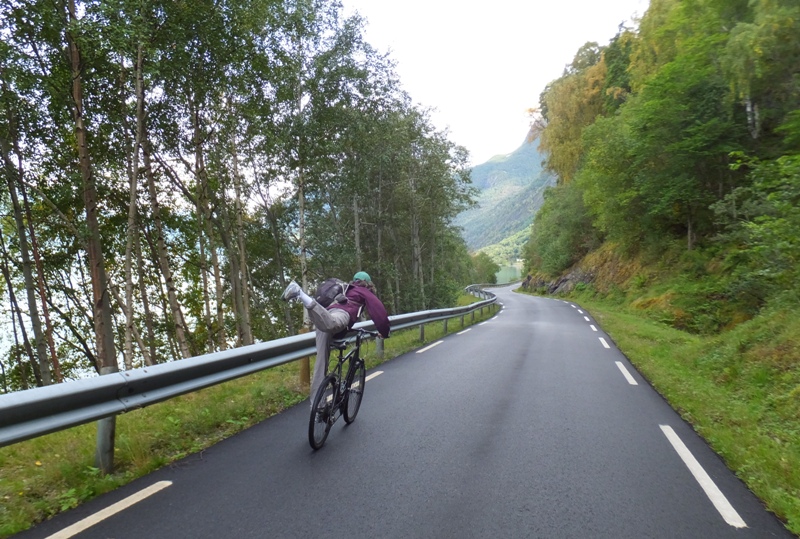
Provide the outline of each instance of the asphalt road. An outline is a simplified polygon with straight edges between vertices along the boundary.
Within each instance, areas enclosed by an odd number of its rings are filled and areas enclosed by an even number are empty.
[[[744,538],[793,537],[763,505],[645,381],[591,317],[575,303],[518,295],[505,288],[495,290],[504,306],[497,316],[435,345],[394,359],[369,372],[362,409],[353,425],[336,422],[323,449],[313,452],[307,443],[307,401],[236,436],[18,535],[20,539],[49,537],[112,538],[278,538],[307,537],[390,538]]]

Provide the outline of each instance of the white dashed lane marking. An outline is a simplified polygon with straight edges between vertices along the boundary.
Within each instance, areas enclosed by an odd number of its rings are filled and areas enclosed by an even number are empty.
[[[47,539],[69,539],[104,520],[122,511],[169,486],[172,485],[172,481],[160,481],[88,517],[48,537]]]
[[[744,521],[686,446],[670,426],[666,425],[659,425],[662,431],[705,492],[715,507],[728,524],[737,528],[748,527]]]
[[[615,362],[617,366],[624,376],[630,385],[639,385],[630,373],[626,368],[622,362]]]
[[[444,342],[442,341],[438,341],[424,348],[417,351],[416,352],[417,354],[425,352]]]

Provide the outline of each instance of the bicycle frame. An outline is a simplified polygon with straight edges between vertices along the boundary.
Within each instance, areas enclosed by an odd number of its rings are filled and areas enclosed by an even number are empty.
[[[360,355],[360,350],[363,333],[359,331],[356,336],[355,345],[345,356],[344,352],[348,344],[347,340],[333,341],[330,347],[338,351],[338,356],[336,359],[336,364],[330,372],[326,367],[326,376],[332,374],[336,380],[336,387],[333,402],[333,408],[336,409],[342,404],[352,381],[353,375],[357,366],[361,360]],[[344,362],[349,362],[346,376],[342,378]]]
[[[377,333],[359,329],[356,333],[355,344],[347,354],[344,353],[350,344],[349,340],[336,340],[332,342],[330,348],[338,351],[333,368],[330,368],[331,358],[325,369],[325,377],[324,381],[313,398],[311,414],[309,421],[309,441],[313,449],[319,449],[324,443],[331,427],[343,414],[347,423],[352,423],[358,412],[363,394],[363,387],[365,371],[365,366],[360,354],[361,343],[364,337],[368,335],[376,336]],[[357,395],[353,409],[351,410],[349,396]],[[352,385],[357,375],[359,379],[358,389],[353,389]],[[345,362],[349,362],[347,373],[343,376],[343,367]]]

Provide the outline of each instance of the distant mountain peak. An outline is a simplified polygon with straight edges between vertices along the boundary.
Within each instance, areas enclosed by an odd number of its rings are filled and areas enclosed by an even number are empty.
[[[474,167],[471,172],[473,186],[478,189],[477,206],[460,214],[456,219],[456,225],[462,227],[464,238],[469,249],[474,251],[486,246],[493,245],[528,228],[543,201],[543,192],[546,187],[554,184],[554,177],[543,169],[544,156],[539,152],[539,139],[528,142],[526,136],[526,141],[513,152],[495,156],[483,163]]]

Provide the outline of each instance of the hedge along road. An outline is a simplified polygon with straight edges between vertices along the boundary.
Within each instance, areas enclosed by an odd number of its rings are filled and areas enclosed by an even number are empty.
[[[370,370],[361,411],[352,426],[337,421],[323,449],[313,452],[307,442],[308,401],[302,403],[246,431],[21,534],[16,537],[175,538],[346,536],[362,538],[453,537],[630,538],[736,538],[793,537],[638,373],[588,313],[572,302],[513,294],[509,287],[494,289],[504,306],[494,318]]]

